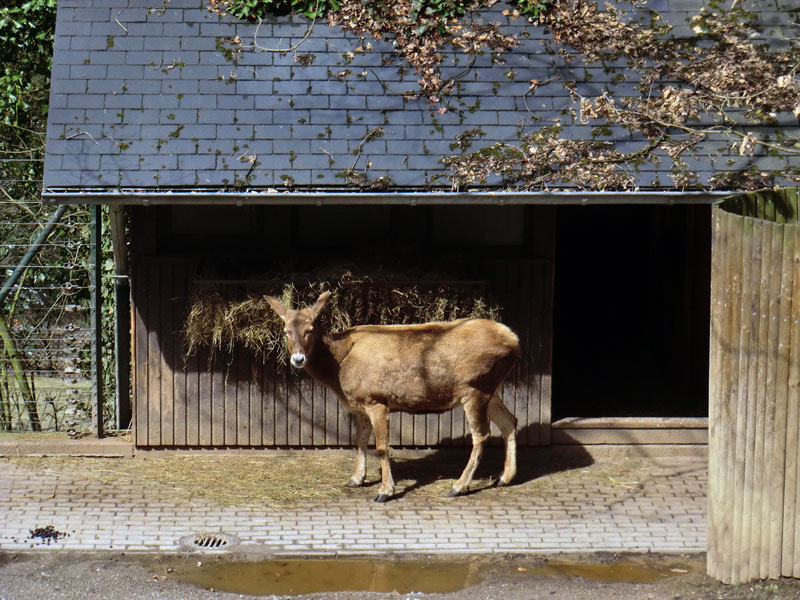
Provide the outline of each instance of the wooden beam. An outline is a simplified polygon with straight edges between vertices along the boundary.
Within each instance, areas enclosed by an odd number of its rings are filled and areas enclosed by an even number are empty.
[[[567,191],[518,192],[497,190],[461,192],[437,191],[355,192],[338,189],[288,192],[282,192],[272,189],[255,189],[236,191],[197,188],[172,190],[154,189],[61,189],[51,188],[42,193],[44,201],[56,204],[160,205],[221,205],[240,206],[249,205],[304,206],[343,205],[404,205],[408,206],[449,205],[599,205],[652,204],[660,205],[695,204],[709,205],[729,197],[729,192],[685,191],[592,192],[573,190]]]
[[[708,420],[704,418],[571,418],[558,421],[551,425],[552,445],[652,445],[656,444],[673,445],[706,445],[708,441]]]

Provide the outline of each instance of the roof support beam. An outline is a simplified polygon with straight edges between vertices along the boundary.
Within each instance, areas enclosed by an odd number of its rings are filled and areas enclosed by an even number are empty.
[[[194,189],[159,190],[133,189],[113,189],[62,190],[50,188],[43,193],[43,201],[57,204],[161,205],[352,205],[525,205],[530,204],[553,205],[690,204],[711,204],[728,196],[732,192],[682,191],[585,192],[569,191],[506,192],[502,191],[450,192],[346,192],[339,191],[281,192],[273,190],[249,190],[233,191]]]

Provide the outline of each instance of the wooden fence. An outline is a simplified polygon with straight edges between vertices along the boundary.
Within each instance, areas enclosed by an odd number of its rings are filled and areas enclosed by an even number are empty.
[[[133,276],[134,326],[134,416],[135,444],[140,447],[207,447],[348,446],[354,444],[354,427],[349,414],[333,394],[304,374],[299,375],[287,369],[276,375],[271,367],[265,366],[254,354],[238,347],[235,351],[210,353],[206,348],[188,357],[183,331],[194,272],[192,262],[177,259],[139,259]],[[504,321],[520,335],[524,358],[503,385],[502,398],[519,420],[518,439],[522,445],[549,444],[552,325],[552,263],[548,260],[508,260],[491,262],[487,286],[504,307]],[[390,442],[395,446],[463,445],[471,443],[461,408],[438,415],[392,414]]]
[[[710,385],[708,574],[729,583],[784,576],[800,577],[800,447],[800,233],[797,189],[749,194],[727,200],[713,211],[713,235]]]

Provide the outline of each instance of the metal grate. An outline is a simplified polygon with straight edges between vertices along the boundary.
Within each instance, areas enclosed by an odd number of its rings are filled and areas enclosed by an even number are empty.
[[[211,551],[218,550],[224,550],[236,544],[237,540],[233,537],[225,534],[198,534],[186,537],[181,540],[181,546],[197,550]]]

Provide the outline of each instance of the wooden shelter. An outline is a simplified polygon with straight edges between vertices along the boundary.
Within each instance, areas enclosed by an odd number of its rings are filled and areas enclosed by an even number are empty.
[[[225,296],[269,272],[313,273],[321,264],[379,262],[386,271],[444,272],[447,286],[483,290],[502,307],[502,318],[522,337],[524,358],[504,388],[502,397],[519,419],[523,444],[706,444],[711,213],[713,178],[723,172],[773,171],[776,162],[797,165],[798,156],[777,157],[765,151],[742,156],[723,134],[705,138],[688,174],[666,151],[644,157],[631,169],[629,190],[584,192],[566,182],[561,189],[512,189],[499,174],[464,192],[447,181],[446,159],[474,147],[520,143],[520,134],[557,121],[565,140],[603,139],[613,148],[649,146],[649,139],[620,125],[599,131],[577,118],[580,97],[592,97],[619,84],[630,93],[637,81],[626,64],[593,65],[574,51],[550,52],[548,31],[496,5],[476,20],[496,22],[521,42],[499,58],[488,52],[476,55],[464,79],[463,57],[455,47],[443,50],[442,76],[453,78],[452,94],[438,105],[403,91],[417,85],[417,75],[396,63],[391,42],[374,40],[372,52],[363,52],[360,37],[327,25],[281,15],[255,25],[211,12],[193,0],[174,0],[152,8],[137,0],[59,0],[43,196],[47,202],[113,205],[118,243],[127,218],[133,319],[133,423],[137,447],[347,446],[353,440],[348,416],[329,394],[304,377],[269,371],[257,356],[240,349],[187,355],[183,330],[191,298],[198,288],[214,284]],[[426,446],[464,442],[463,414],[395,416],[393,444]],[[690,35],[685,1],[659,0],[658,11],[680,37]],[[259,51],[286,40],[303,41],[304,60],[294,51]],[[649,10],[631,5],[633,19],[650,20]],[[762,12],[765,23],[783,23],[777,10]],[[790,115],[777,115],[785,133],[791,128]],[[684,192],[687,180],[699,191]]]
[[[469,286],[502,307],[502,319],[521,336],[524,358],[503,387],[503,399],[519,419],[519,440],[523,445],[570,444],[705,444],[707,365],[709,230],[707,205],[628,207],[446,205],[414,206],[385,204],[368,207],[130,207],[133,265],[135,433],[138,447],[348,446],[354,437],[348,413],[327,390],[285,368],[277,372],[257,354],[240,347],[222,351],[205,348],[188,355],[184,329],[192,296],[210,286],[227,298],[241,297],[242,289],[260,289],[251,279],[278,266],[302,273],[328,255],[348,265],[359,261],[360,250],[348,248],[351,237],[321,236],[318,228],[361,228],[371,218],[373,231],[366,247],[375,254],[396,259],[398,248],[406,249],[402,268],[430,266],[430,255],[458,265],[460,276],[436,283],[454,291]],[[430,446],[470,443],[461,411],[439,415],[393,415],[393,445]],[[652,237],[651,253],[636,256],[636,238],[586,257],[581,244],[597,245],[612,227],[621,228],[646,218],[652,225],[641,237]],[[573,229],[582,217],[608,226],[594,233]],[[287,239],[269,239],[266,224],[284,232],[293,221],[296,228]],[[249,236],[227,237],[243,230],[243,223],[255,223]],[[557,343],[555,368],[553,330],[560,327],[564,340]],[[564,404],[553,408],[554,379]],[[662,269],[647,271],[654,259],[664,265]],[[206,231],[209,215],[213,215],[214,232]],[[553,269],[558,254],[564,272]],[[613,370],[621,360],[627,369]],[[603,287],[613,281],[613,293]],[[474,235],[478,221],[484,228]]]
[[[246,276],[265,271],[264,256],[283,265],[318,264],[322,257],[333,254],[348,264],[347,247],[302,226],[287,248],[312,248],[302,257],[271,241],[269,248],[256,251],[247,245],[265,243],[264,229],[255,228],[252,239],[239,238],[240,251],[203,259],[184,245],[192,243],[170,228],[154,238],[149,233],[160,224],[179,223],[185,233],[191,225],[176,214],[197,215],[198,209],[153,208],[132,210],[133,247],[137,260],[133,281],[135,314],[134,359],[136,406],[134,420],[138,446],[347,446],[354,440],[348,412],[332,394],[306,376],[298,376],[285,366],[279,370],[258,354],[239,347],[224,351],[205,348],[188,356],[184,330],[191,296],[210,286],[224,297],[235,298],[243,286],[264,293],[268,290]],[[540,224],[536,244],[526,242],[533,232],[520,231],[516,240],[509,239],[509,216],[531,221],[529,211],[478,206],[466,211],[465,224],[479,216],[485,222],[499,219],[504,235],[481,246],[458,239],[436,243],[437,214],[432,215],[433,224],[430,231],[414,229],[392,233],[399,221],[430,212],[447,215],[452,210],[382,206],[366,210],[315,207],[284,210],[285,219],[318,220],[319,226],[337,222],[339,228],[364,226],[364,220],[374,219],[369,251],[386,254],[398,242],[397,237],[411,236],[402,246],[437,253],[470,252],[462,264],[469,269],[461,278],[436,283],[449,289],[472,287],[482,295],[490,293],[504,308],[504,318],[521,336],[525,359],[504,387],[504,397],[520,420],[520,439],[525,444],[547,444],[549,435],[552,289],[552,237]],[[422,446],[468,443],[462,411],[440,415],[394,415],[393,432],[396,445]],[[250,207],[246,209],[210,209],[217,214],[217,225],[227,218],[261,221],[271,217],[274,228],[283,229],[271,207]],[[552,208],[532,212],[543,220],[552,216]],[[205,233],[202,244],[213,244],[213,236]],[[388,246],[379,241],[383,236],[391,240]],[[160,244],[173,248],[168,255]],[[403,280],[394,286],[402,290]]]

